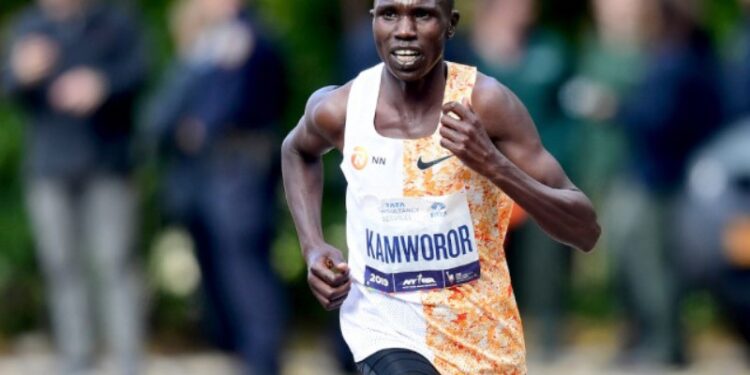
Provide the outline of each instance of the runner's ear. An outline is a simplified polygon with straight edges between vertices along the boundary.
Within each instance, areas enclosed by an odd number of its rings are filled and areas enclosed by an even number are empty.
[[[460,18],[460,13],[456,10],[452,10],[451,13],[450,21],[450,25],[448,29],[448,38],[452,38],[455,34]]]

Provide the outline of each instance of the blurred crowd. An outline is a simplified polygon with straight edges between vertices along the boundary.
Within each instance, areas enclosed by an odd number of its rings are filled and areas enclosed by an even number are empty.
[[[167,70],[147,89],[154,63],[137,9],[117,2],[88,0],[37,0],[14,18],[8,29],[1,69],[2,99],[12,101],[25,117],[23,187],[38,260],[45,278],[52,334],[63,374],[84,374],[95,369],[100,339],[122,374],[140,374],[146,349],[148,312],[139,238],[141,192],[134,173],[145,158],[156,158],[163,167],[157,201],[166,226],[179,225],[190,235],[200,272],[204,333],[217,346],[235,352],[248,373],[277,374],[280,370],[279,355],[290,328],[301,325],[290,308],[294,299],[271,266],[271,249],[278,227],[279,146],[290,111],[300,116],[303,109],[289,106],[292,79],[278,38],[243,0],[177,0],[172,3],[168,23],[175,51]],[[532,0],[475,0],[462,4],[470,21],[448,45],[446,59],[472,65],[509,87],[527,105],[544,143],[580,187],[594,200],[605,234],[598,247],[610,260],[613,291],[624,322],[616,364],[625,368],[685,366],[690,360],[681,308],[686,295],[697,289],[710,291],[739,338],[750,348],[750,71],[750,1],[742,1],[745,17],[729,41],[731,53],[722,53],[702,22],[701,0],[589,0],[590,19],[578,42],[539,22],[542,4]],[[564,351],[574,252],[551,240],[518,211],[506,249],[531,355],[550,360]],[[337,81],[344,82],[379,60],[373,45],[367,1],[341,0],[342,31]],[[343,368],[353,369],[334,323],[321,331],[330,336]]]

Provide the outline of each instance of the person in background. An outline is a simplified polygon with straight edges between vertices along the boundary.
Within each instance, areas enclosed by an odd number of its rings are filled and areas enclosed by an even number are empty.
[[[537,24],[539,5],[535,0],[480,0],[475,2],[474,25],[462,44],[457,40],[448,45],[447,56],[455,60],[470,63],[512,90],[526,106],[535,123],[544,144],[566,170],[571,170],[573,123],[563,113],[559,99],[561,87],[569,77],[571,66],[566,44],[560,35]],[[542,230],[533,221],[527,220],[509,235],[509,262],[529,344],[541,348],[540,356],[549,359],[557,355],[563,338],[564,319],[570,279],[571,252],[563,245],[542,234]]]
[[[117,369],[122,374],[140,373],[143,332],[139,276],[134,251],[137,228],[137,199],[131,176],[133,161],[131,152],[134,99],[144,80],[147,67],[139,28],[129,13],[108,3],[83,0],[39,0],[22,14],[11,30],[7,66],[2,75],[3,89],[19,104],[27,119],[24,178],[27,203],[40,262],[46,278],[55,342],[61,358],[60,372],[64,374],[87,373],[95,368],[94,306],[89,291],[94,284],[87,282],[89,260],[95,272],[100,314],[108,347],[114,356]]]
[[[577,62],[576,73],[563,87],[561,101],[566,112],[580,124],[575,140],[575,169],[580,177],[582,189],[590,194],[595,207],[602,211],[606,230],[603,238],[608,239],[610,234],[618,232],[606,221],[618,218],[618,212],[609,208],[613,202],[618,202],[618,193],[614,188],[625,172],[625,162],[628,156],[628,151],[625,130],[616,115],[619,108],[639,81],[643,70],[646,34],[646,11],[649,0],[591,0],[590,4],[593,17],[593,25],[584,35]],[[588,272],[606,270],[603,277],[613,280],[611,262],[617,257],[603,256],[602,257],[585,259]],[[610,249],[606,240],[602,244],[608,253]]]
[[[193,237],[202,274],[205,302],[215,333],[240,355],[246,371],[259,374],[277,374],[286,314],[284,291],[270,264],[270,249],[274,231],[276,203],[275,193],[278,179],[277,136],[286,97],[286,84],[282,61],[274,46],[244,7],[242,0],[184,0],[178,3],[173,20],[173,29],[180,54],[170,73],[154,98],[147,121],[150,137],[156,140],[167,167],[165,182],[164,207],[169,217],[185,226]]]
[[[595,205],[599,207],[606,206],[612,181],[622,174],[626,144],[624,133],[615,116],[621,103],[639,80],[643,67],[643,50],[646,34],[645,29],[646,0],[592,0],[593,28],[585,34],[576,68],[576,73],[565,85],[562,91],[561,100],[564,110],[582,125],[576,136],[575,166],[581,178],[582,188],[591,194]]]
[[[609,210],[610,245],[615,257],[616,286],[629,324],[621,361],[625,365],[647,366],[678,365],[686,361],[680,325],[679,303],[681,288],[674,260],[675,249],[670,237],[674,227],[674,203],[677,192],[684,183],[686,165],[693,152],[716,132],[723,120],[718,61],[709,37],[698,24],[698,2],[686,0],[661,0],[649,3],[653,17],[654,33],[645,64],[644,76],[620,107],[617,117],[625,132],[628,144],[627,176],[615,183]]]

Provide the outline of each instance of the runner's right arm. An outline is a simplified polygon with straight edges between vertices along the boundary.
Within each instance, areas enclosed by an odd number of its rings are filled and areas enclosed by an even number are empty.
[[[303,256],[306,262],[308,270],[307,280],[313,294],[323,307],[330,311],[340,307],[349,291],[350,285],[349,270],[341,251],[328,244],[323,237],[321,219],[321,209],[323,186],[323,167],[321,157],[333,148],[342,148],[346,114],[346,101],[349,89],[348,85],[340,88],[328,87],[319,90],[310,97],[306,106],[305,113],[297,125],[284,140],[282,147],[282,170],[286,199],[296,226]]]

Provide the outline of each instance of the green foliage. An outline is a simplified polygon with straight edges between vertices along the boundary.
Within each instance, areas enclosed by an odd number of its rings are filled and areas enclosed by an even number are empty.
[[[287,60],[291,95],[286,127],[291,128],[301,116],[306,100],[313,91],[323,86],[335,83],[332,79],[335,73],[339,35],[338,6],[333,2],[323,2],[315,0],[280,1],[276,0],[257,0],[258,11],[265,27],[275,33],[276,40],[280,42]]]
[[[713,0],[704,2],[704,22],[717,40],[722,40],[730,36],[735,30],[737,25],[741,18],[742,14],[739,4],[733,0]]]
[[[14,296],[2,299],[13,303],[0,304],[0,332],[18,332],[31,327],[38,322],[34,318],[41,291],[41,284],[35,263],[32,242],[25,213],[19,167],[21,163],[20,157],[22,144],[22,121],[17,112],[10,109],[6,104],[0,103],[0,161],[0,223],[0,298]]]

